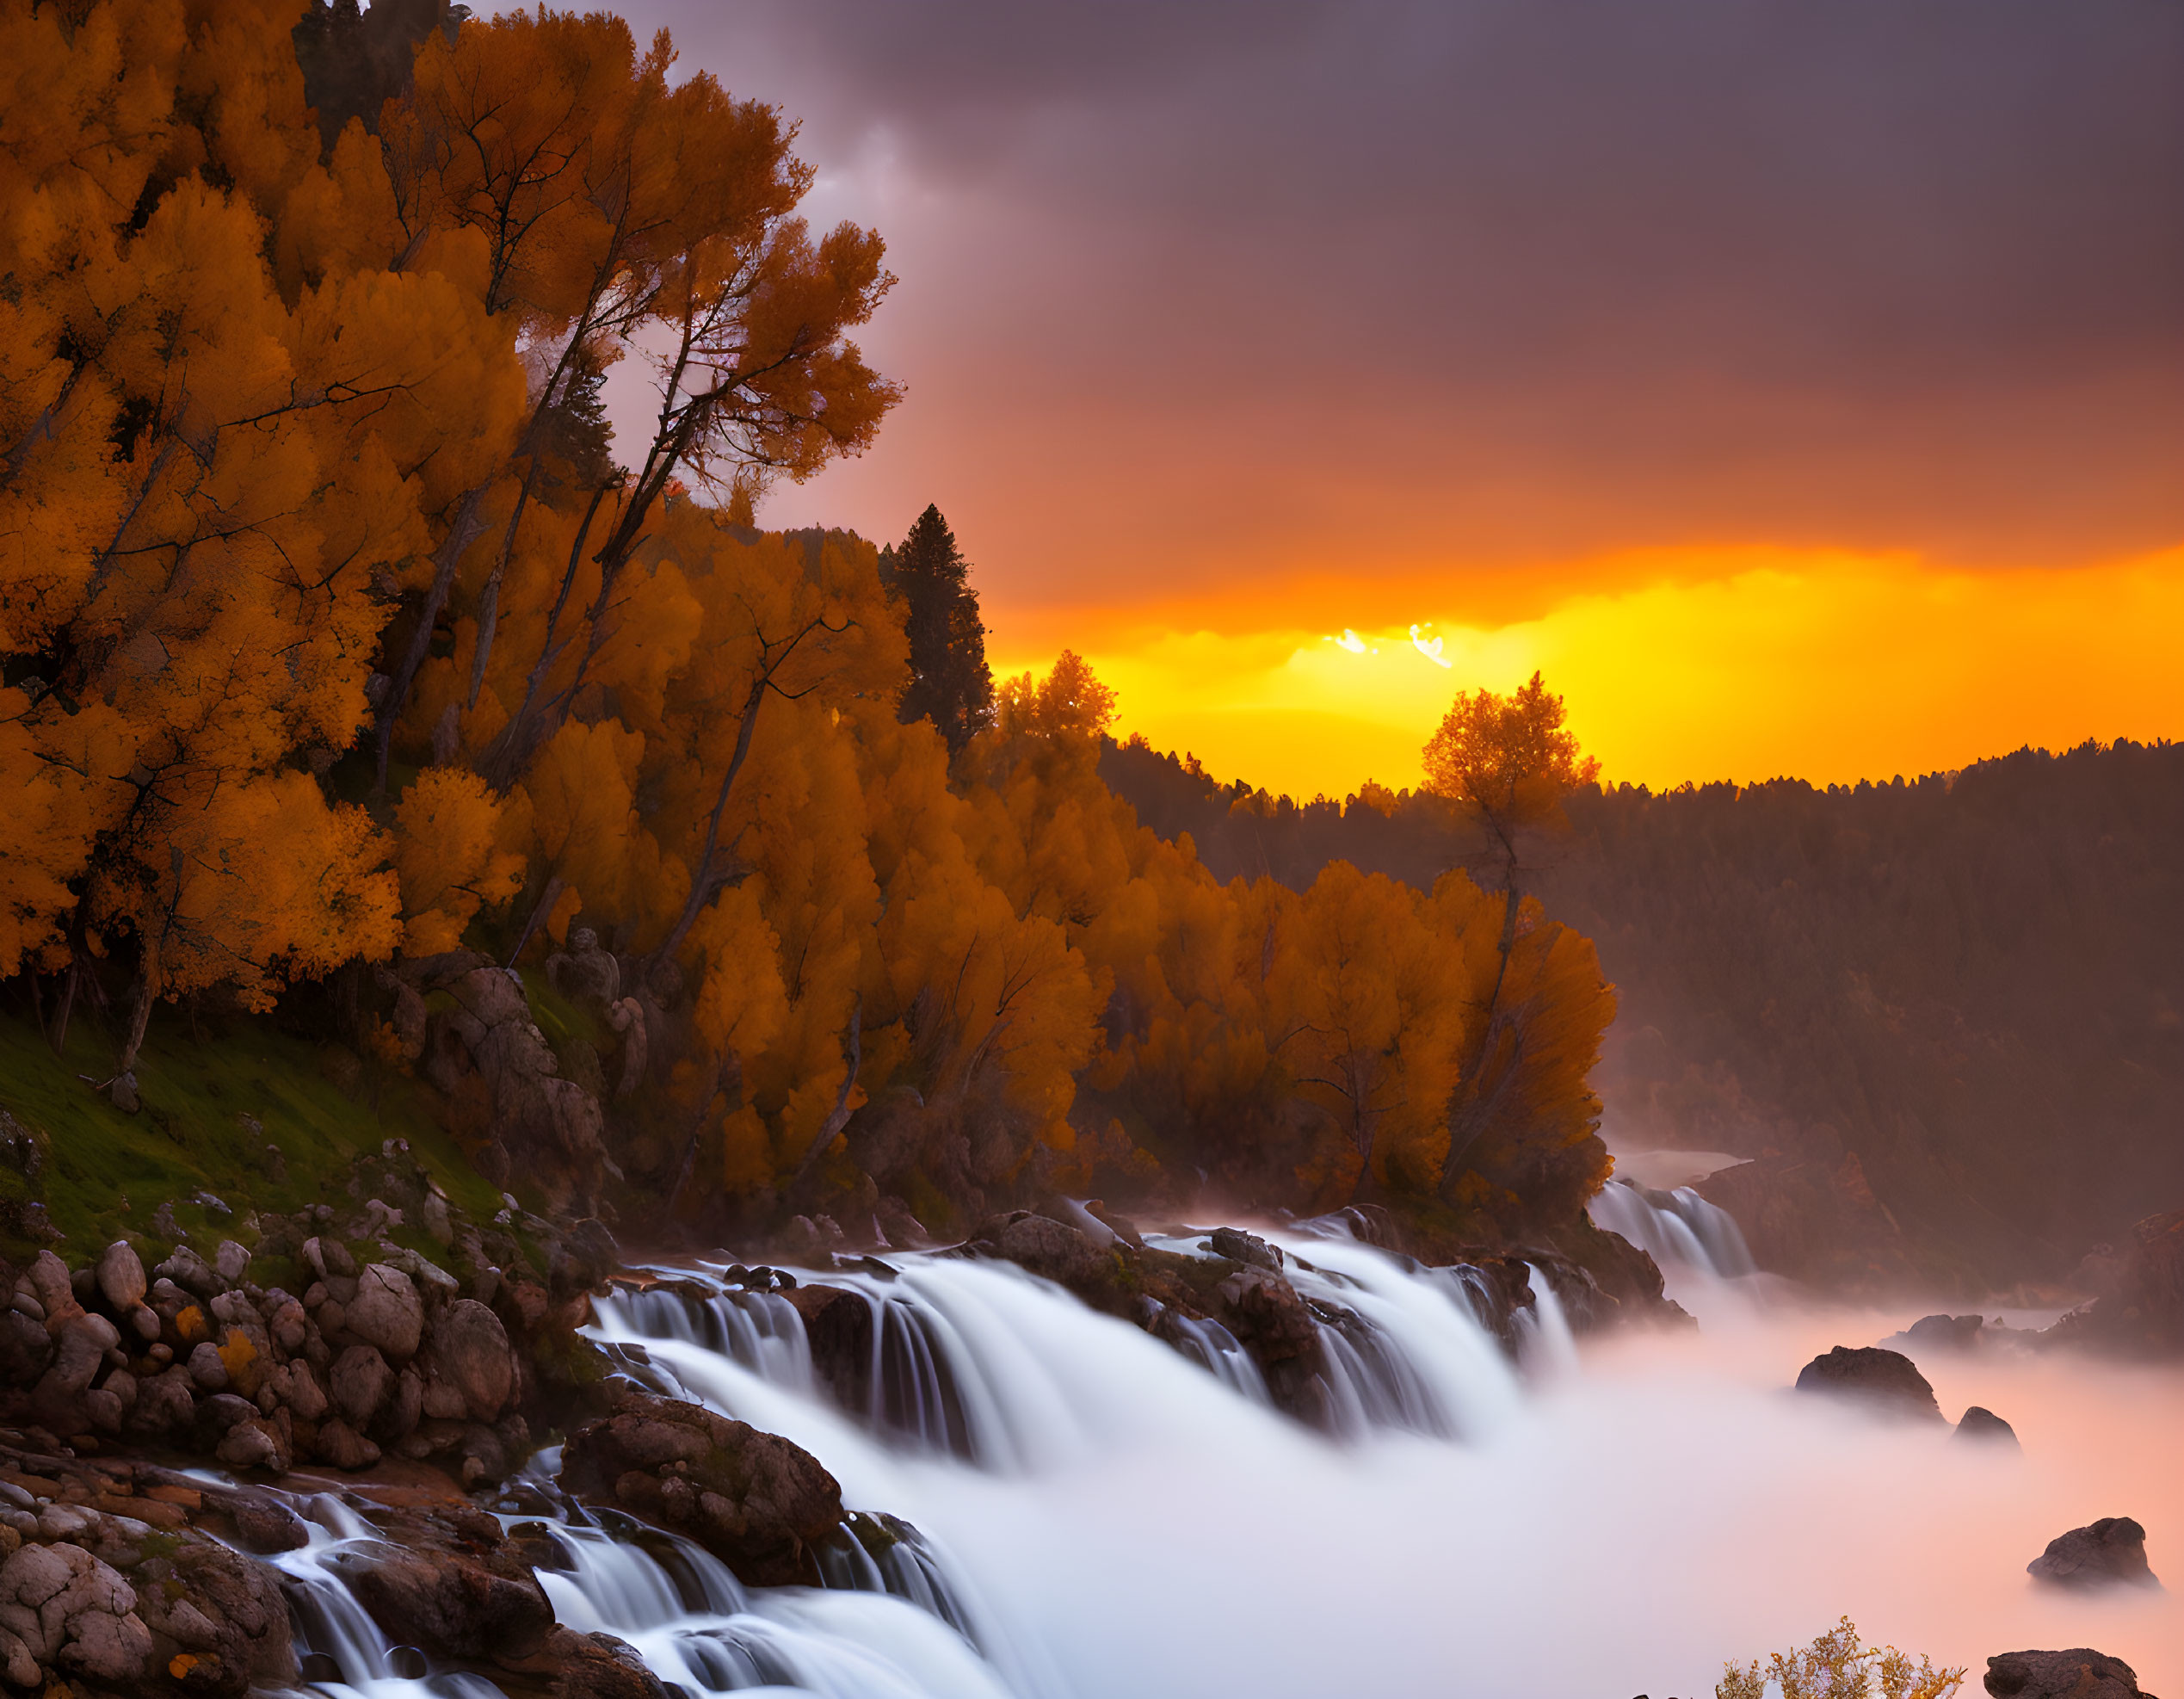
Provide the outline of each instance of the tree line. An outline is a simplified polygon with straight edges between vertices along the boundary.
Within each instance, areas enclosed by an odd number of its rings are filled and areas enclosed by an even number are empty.
[[[598,941],[639,1016],[574,1009],[555,1033],[571,1077],[613,1079],[606,1138],[627,1187],[698,1224],[898,1197],[938,1222],[1039,1190],[1219,1188],[1240,1202],[1313,1208],[1367,1196],[1408,1201],[1484,1234],[1570,1213],[1606,1171],[1587,1077],[1613,1006],[1589,942],[1525,898],[1491,895],[1459,871],[1414,886],[1340,865],[1305,883],[1215,877],[1192,849],[1144,828],[1100,775],[1113,698],[1078,659],[993,686],[966,563],[936,507],[885,553],[844,532],[762,533],[758,497],[867,446],[900,393],[852,340],[892,284],[876,232],[808,228],[790,120],[698,73],[676,81],[667,34],[641,47],[620,19],[541,11],[481,19],[416,3],[332,12],[291,0],[19,0],[0,9],[10,165],[0,195],[0,785],[16,804],[0,878],[0,967],[58,1049],[89,1008],[125,1080],[159,1010],[318,1022],[380,1071],[417,1072],[429,964],[506,963],[542,998],[546,961]],[[656,403],[632,441],[609,434],[600,386],[620,361],[649,368]],[[476,1110],[451,1093],[440,1110],[472,1136]]]

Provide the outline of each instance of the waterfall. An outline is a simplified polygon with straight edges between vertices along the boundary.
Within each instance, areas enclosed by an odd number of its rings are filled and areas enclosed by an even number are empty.
[[[1756,1270],[1735,1219],[1687,1186],[1664,1192],[1643,1189],[1624,1181],[1612,1179],[1592,1202],[1588,1211],[1596,1226],[1617,1233],[1651,1255],[1665,1273],[1676,1268],[1724,1280],[1752,1275]]]
[[[1829,1320],[1823,1339],[1788,1307],[1755,1310],[1733,1337],[1632,1334],[1579,1352],[1544,1265],[1509,1314],[1508,1271],[1425,1267],[1371,1246],[1335,1219],[1267,1230],[1322,1345],[1311,1423],[1278,1409],[1256,1362],[1226,1327],[1163,1324],[1157,1338],[1006,1263],[911,1252],[805,1277],[725,1264],[654,1269],[596,1301],[589,1335],[632,1379],[794,1440],[840,1482],[847,1520],[817,1552],[822,1586],[752,1588],[689,1541],[564,1498],[552,1449],[484,1506],[529,1550],[558,1622],[626,1641],[681,1699],[735,1692],[862,1699],[1177,1699],[1248,1690],[1274,1699],[1705,1691],[1723,1660],[1810,1636],[1846,1610],[1872,1632],[1965,1663],[2002,1647],[2026,1609],[2021,1566],[2088,1498],[2184,1519],[2184,1491],[2163,1468],[2176,1403],[2124,1398],[2083,1365],[2054,1382],[2045,1360],[1966,1362],[1943,1400],[2000,1408],[2027,1432],[2085,1436],[2085,1443],[2028,1447],[2005,1484],[1992,1457],[1929,1434],[1866,1426],[1780,1390],[1820,1344],[1881,1338],[1903,1317]],[[337,1699],[497,1699],[500,1688],[381,1631],[350,1585],[386,1541],[348,1492],[292,1496],[309,1543],[271,1560],[286,1575],[307,1685]],[[1619,1187],[1601,1219],[1668,1251],[1674,1280],[1737,1266],[1701,1212]],[[2173,1595],[2150,1596],[2115,1619],[2119,1653],[2155,1671],[2179,1625]],[[1181,1256],[1210,1256],[1205,1236],[1178,1231],[1148,1242]],[[1786,1526],[1799,1540],[1755,1566],[1752,1540]],[[2073,1399],[2042,1421],[2040,1398]]]

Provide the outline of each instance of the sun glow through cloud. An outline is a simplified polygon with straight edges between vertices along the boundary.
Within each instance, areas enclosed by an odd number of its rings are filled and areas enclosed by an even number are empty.
[[[1662,786],[1726,779],[1745,783],[1789,773],[1820,784],[1951,769],[2025,744],[2064,748],[2087,740],[2184,735],[2184,550],[2101,568],[1980,573],[1930,569],[1912,559],[1786,552],[1724,573],[1572,596],[1531,619],[1345,628],[1337,639],[1273,621],[1207,608],[1054,614],[994,610],[996,671],[1046,666],[1064,642],[1080,650],[1120,695],[1120,735],[1141,732],[1157,748],[1194,751],[1212,773],[1302,796],[1347,794],[1368,777],[1399,788],[1419,781],[1419,750],[1459,690],[1511,689],[1538,668],[1568,701],[1571,725],[1610,780]]]

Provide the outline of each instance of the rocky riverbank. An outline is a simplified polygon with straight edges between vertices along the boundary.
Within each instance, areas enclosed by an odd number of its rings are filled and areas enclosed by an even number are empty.
[[[475,1495],[551,1492],[693,1539],[752,1586],[817,1582],[829,1548],[862,1540],[823,1463],[788,1442],[639,1386],[580,1331],[609,1282],[659,1282],[629,1270],[599,1221],[548,1221],[508,1205],[484,1221],[454,1206],[397,1140],[328,1189],[342,1201],[237,1221],[237,1235],[207,1245],[119,1240],[75,1263],[48,1249],[5,1274],[0,1362],[0,1670],[18,1687],[67,1680],[77,1694],[239,1693],[303,1678],[278,1575],[245,1555],[295,1549],[311,1535],[294,1507],[312,1492],[338,1492],[379,1535],[345,1553],[344,1580],[386,1632],[440,1659],[473,1663],[509,1690],[606,1696],[657,1691],[621,1650],[558,1628],[534,1572],[553,1554],[504,1533]],[[994,1216],[945,1255],[1008,1260],[1191,1356],[1191,1342],[1218,1328],[1249,1355],[1280,1409],[1324,1426],[1327,1338],[1363,1331],[1359,1317],[1297,1288],[1280,1247],[1235,1227],[1207,1229],[1188,1254],[1151,1245],[1132,1222],[1101,1207],[1058,1202]],[[1557,1249],[1410,1245],[1391,1217],[1359,1211],[1351,1230],[1396,1252],[1461,1263],[1480,1319],[1511,1349],[1549,1289],[1577,1330],[1680,1319],[1650,1260],[1606,1234],[1584,1247],[1607,1280]],[[801,1320],[817,1375],[847,1410],[869,1397],[874,1311],[861,1292],[826,1280],[827,1268],[885,1268],[870,1252],[810,1246],[805,1276],[761,1268],[750,1277],[785,1294]],[[566,1442],[557,1480],[525,1467],[547,1439]],[[792,1239],[828,1236],[803,1221]]]

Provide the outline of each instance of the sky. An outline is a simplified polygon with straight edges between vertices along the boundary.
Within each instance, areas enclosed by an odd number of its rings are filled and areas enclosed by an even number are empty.
[[[839,524],[887,542],[935,502],[972,561],[997,672],[1042,668],[1074,646],[1121,693],[1120,731],[1197,755],[1214,773],[1305,795],[1416,782],[1419,749],[1459,689],[1508,689],[1540,668],[1611,781],[1851,780],[1950,769],[2020,746],[2184,732],[2184,4],[2151,0],[1451,0],[1431,4],[1137,0],[1070,6],[966,0],[622,0],[639,32],[669,26],[689,68],[799,119],[812,221],[878,227],[900,281],[861,341],[907,393],[869,454],[768,496],[762,524]]]

